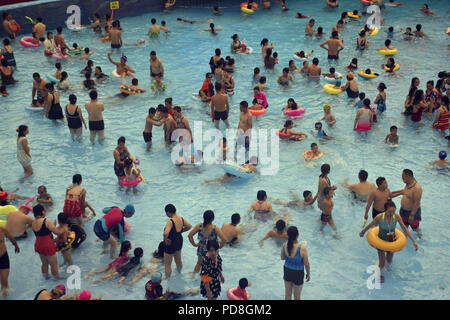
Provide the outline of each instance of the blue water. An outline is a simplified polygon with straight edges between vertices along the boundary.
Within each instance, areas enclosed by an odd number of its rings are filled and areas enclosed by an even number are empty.
[[[315,14],[316,27],[323,26],[327,35],[343,10],[364,9],[355,1],[341,1],[339,10],[326,9],[322,2],[299,2],[288,3],[289,12],[280,12],[278,3],[268,12],[260,11],[251,16],[243,16],[236,5],[222,9],[224,13],[221,17],[211,16],[211,9],[179,8],[170,13],[153,13],[131,18],[120,16],[124,42],[129,45],[145,37],[152,17],[167,22],[171,34],[139,47],[128,46],[123,49],[142,87],[149,88],[149,51],[155,50],[164,63],[168,88],[164,94],[156,95],[152,93],[129,97],[124,102],[104,110],[106,143],[91,145],[87,131],[81,144],[72,142],[67,126],[55,125],[41,114],[27,112],[24,108],[30,102],[33,72],[54,73],[54,60],[43,56],[42,49],[22,48],[17,41],[14,46],[18,68],[14,76],[21,82],[10,88],[10,97],[1,99],[2,118],[0,127],[3,170],[0,178],[2,187],[10,190],[20,186],[19,194],[33,196],[41,184],[46,185],[56,204],[49,216],[54,220],[63,207],[65,188],[75,173],[82,173],[88,200],[99,214],[105,206],[134,204],[137,212],[129,221],[132,229],[128,238],[134,246],[144,248],[144,262],[148,261],[161,239],[166,220],[164,205],[174,203],[180,215],[194,225],[202,221],[202,213],[209,208],[215,212],[217,226],[229,221],[232,213],[239,212],[245,221],[247,211],[260,189],[266,190],[269,196],[290,201],[289,188],[300,194],[305,190],[316,192],[321,163],[331,164],[330,181],[338,186],[333,214],[336,226],[343,238],[336,241],[327,225],[324,235],[318,235],[320,213],[316,206],[298,211],[290,209],[291,223],[299,228],[301,240],[307,241],[311,271],[311,281],[303,286],[302,299],[449,299],[449,284],[447,276],[449,271],[448,200],[449,176],[431,169],[429,162],[437,159],[438,151],[450,149],[441,134],[429,128],[432,119],[423,116],[424,126],[416,126],[401,114],[412,76],[419,76],[423,90],[427,80],[436,80],[438,72],[448,67],[448,37],[445,33],[449,7],[447,1],[434,1],[431,8],[438,14],[432,19],[417,11],[422,1],[408,1],[408,5],[384,10],[385,26],[405,27],[422,23],[424,32],[431,38],[409,43],[396,39],[393,43],[399,50],[396,60],[402,67],[393,77],[383,74],[376,80],[358,81],[360,89],[372,100],[377,96],[376,85],[382,81],[387,85],[387,109],[368,136],[360,136],[352,130],[355,113],[354,102],[343,95],[330,95],[323,91],[321,83],[309,82],[297,74],[292,88],[282,89],[275,82],[295,51],[314,49],[324,71],[329,68],[325,51],[319,47],[320,41],[302,36],[308,19],[293,19],[294,13]],[[182,105],[190,122],[203,121],[203,131],[213,127],[202,105],[190,98],[201,86],[215,48],[221,48],[223,56],[229,55],[230,36],[237,32],[255,51],[250,55],[236,55],[235,94],[231,99],[230,125],[235,129],[239,119],[239,101],[253,99],[250,80],[254,67],[259,67],[267,78],[269,108],[267,114],[254,120],[254,129],[281,129],[285,119],[280,110],[291,96],[307,110],[304,119],[295,121],[297,131],[309,132],[321,117],[323,104],[330,103],[338,123],[331,129],[324,125],[325,132],[337,139],[324,142],[310,136],[302,142],[280,142],[278,174],[271,176],[257,176],[250,180],[210,186],[201,184],[202,180],[220,177],[224,171],[217,165],[205,165],[194,170],[180,171],[170,162],[170,150],[164,146],[162,129],[154,128],[152,152],[146,153],[142,133],[148,108],[157,106],[170,96],[176,105]],[[402,189],[401,170],[411,168],[423,189],[421,226],[424,236],[418,243],[420,248],[417,253],[409,240],[405,250],[395,254],[392,271],[386,273],[381,290],[368,290],[366,267],[377,263],[377,252],[359,235],[366,203],[357,202],[337,183],[348,177],[355,184],[360,169],[366,169],[372,182],[379,176],[386,177],[391,190]],[[225,282],[220,299],[226,299],[226,289],[237,286],[240,277],[247,277],[253,285],[250,289],[252,299],[284,299],[284,289],[280,246],[268,239],[262,249],[256,244],[272,226],[272,222],[258,222],[255,230],[243,236],[243,244],[238,248],[221,250]],[[54,280],[44,281],[40,271],[40,258],[34,251],[34,236],[19,242],[21,253],[16,255],[11,244],[7,243],[11,261],[10,286],[13,290],[9,299],[32,299],[41,288],[51,289],[60,282]],[[139,195],[119,191],[113,169],[113,153],[118,136],[126,136],[128,149],[141,160],[141,169],[148,183],[139,185]],[[343,28],[344,49],[335,67],[340,73],[353,57],[358,57],[360,70],[369,67],[379,73],[385,58],[374,51],[385,41],[383,33],[369,38],[372,47],[362,54],[354,51],[356,34],[363,24],[351,23]],[[92,231],[93,221],[86,223],[88,238],[73,256],[74,263],[81,267],[82,273],[103,267],[110,261],[107,255],[100,255],[101,246]],[[82,280],[81,287],[92,291],[94,296],[104,294],[105,299],[143,299],[146,276],[130,289],[118,289],[114,279],[98,285]],[[101,42],[87,30],[76,32],[64,30],[67,42],[98,49],[92,58],[109,76],[113,69],[106,56],[110,45]],[[163,283],[164,287],[176,291],[199,287],[199,278],[191,279],[188,274],[197,262],[196,249],[189,243],[186,233],[183,250],[184,272]],[[23,184],[19,183],[23,171],[16,159],[16,128],[21,124],[28,125],[34,175]],[[261,59],[259,43],[264,36],[273,42],[280,61],[275,71],[265,71]],[[208,25],[184,25],[175,20],[178,16],[194,21],[213,18],[216,26],[225,28],[215,36],[198,30]],[[319,142],[319,148],[329,153],[320,160],[305,167],[302,155],[312,142]],[[71,83],[79,86],[82,80],[78,72],[86,65],[75,59],[63,62]],[[119,79],[113,78],[98,87],[101,101],[118,93]],[[392,124],[399,128],[400,146],[391,149],[383,141]],[[89,100],[87,92],[79,88],[75,90],[80,107]],[[68,93],[61,93],[62,107],[68,102]],[[279,211],[282,207],[274,203],[274,210]],[[118,60],[120,55],[115,53],[113,59]],[[400,198],[394,200],[399,207]]]

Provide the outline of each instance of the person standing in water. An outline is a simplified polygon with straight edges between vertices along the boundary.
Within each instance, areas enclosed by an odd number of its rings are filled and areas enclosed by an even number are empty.
[[[125,176],[124,168],[125,160],[127,159],[131,159],[131,155],[125,145],[126,140],[125,137],[120,137],[117,142],[117,146],[114,151],[113,154],[115,160],[114,165],[114,170],[116,175],[118,179],[118,183],[120,184],[120,179]]]
[[[65,113],[67,120],[71,136],[73,141],[78,140],[76,141],[81,142],[82,138],[82,126],[83,124],[86,130],[87,128],[85,121],[82,115],[82,111],[80,107],[76,105],[77,99],[76,95],[72,94],[69,97],[69,101],[70,103],[65,106]]]
[[[339,59],[339,52],[343,50],[344,46],[342,42],[339,38],[338,33],[335,29],[332,33],[332,37],[326,40],[322,43],[321,42],[320,46],[328,51],[328,59],[332,59],[337,60]],[[327,44],[327,47],[325,47],[325,44]]]
[[[400,214],[401,217],[405,226],[411,226],[413,231],[417,232],[419,238],[422,238],[422,233],[419,226],[421,219],[421,209],[420,205],[422,194],[422,188],[421,186],[414,177],[412,170],[408,169],[404,169],[402,173],[402,179],[405,184],[405,188],[401,190],[393,191],[392,194],[392,198],[402,195]]]
[[[376,182],[378,188],[371,193],[367,202],[364,218],[366,221],[368,218],[368,213],[371,206],[373,205],[372,210],[372,217],[373,219],[380,213],[384,212],[384,207],[385,203],[392,198],[392,194],[388,187],[387,180],[383,177],[377,177]]]
[[[366,201],[372,193],[376,189],[375,184],[371,182],[367,182],[368,175],[367,171],[363,170],[361,170],[358,175],[359,180],[360,182],[356,184],[352,184],[350,185],[348,184],[349,178],[345,178],[343,185],[344,187],[349,189],[350,190],[354,193],[355,197],[363,201]]]
[[[23,179],[33,175],[33,170],[31,164],[31,159],[30,148],[26,136],[29,132],[28,126],[24,125],[20,125],[16,130],[18,132],[17,145],[17,159],[24,169],[24,175]]]
[[[2,296],[4,299],[8,296],[9,292],[8,280],[10,268],[10,263],[8,254],[5,240],[5,236],[9,238],[9,239],[15,248],[15,253],[19,253],[20,249],[18,246],[16,241],[12,234],[9,232],[5,226],[0,226],[0,279]]]
[[[324,197],[323,191],[326,187],[330,187],[334,190],[338,189],[335,185],[331,186],[330,179],[329,181],[328,175],[330,171],[330,165],[328,164],[323,164],[321,167],[321,175],[319,176],[318,191],[315,197],[316,199],[317,197],[318,208],[323,211],[323,200],[325,196]]]
[[[98,101],[98,94],[96,90],[92,90],[89,94],[91,101],[86,103],[85,107],[88,113],[89,126],[90,134],[90,139],[93,145],[95,140],[95,136],[98,135],[98,142],[103,145],[104,137],[104,124],[102,112],[104,111],[104,104]]]

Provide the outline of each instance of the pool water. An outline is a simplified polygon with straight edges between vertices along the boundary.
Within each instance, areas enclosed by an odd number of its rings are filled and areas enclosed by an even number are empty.
[[[65,191],[74,173],[81,173],[88,200],[99,214],[105,206],[134,204],[137,213],[130,219],[131,231],[128,238],[134,246],[144,248],[144,262],[148,261],[161,240],[166,220],[164,205],[174,203],[178,213],[194,225],[202,221],[203,211],[210,209],[215,212],[215,224],[220,226],[236,212],[240,212],[243,223],[258,190],[266,190],[268,196],[291,201],[289,189],[301,195],[305,189],[315,193],[322,162],[331,164],[330,180],[339,187],[335,193],[333,215],[337,229],[343,236],[340,240],[335,239],[329,226],[319,235],[319,211],[316,205],[299,211],[290,209],[291,224],[298,227],[301,240],[307,241],[312,280],[303,286],[302,299],[449,299],[449,215],[448,204],[449,175],[432,169],[428,163],[437,159],[438,151],[450,149],[441,134],[429,128],[432,119],[423,116],[424,126],[417,126],[400,114],[413,76],[419,76],[423,90],[427,80],[436,80],[438,72],[448,67],[449,55],[445,30],[448,20],[448,1],[434,1],[431,9],[438,13],[431,19],[416,10],[423,2],[415,0],[404,6],[382,10],[386,27],[404,28],[422,23],[424,32],[431,38],[408,43],[397,37],[392,44],[400,50],[395,59],[402,67],[394,76],[387,76],[379,67],[387,59],[373,49],[384,45],[384,32],[369,38],[371,48],[360,54],[354,50],[356,34],[363,25],[353,22],[343,28],[344,48],[337,63],[329,64],[318,40],[304,37],[304,29],[309,19],[294,19],[294,13],[315,14],[316,27],[322,26],[327,36],[342,11],[364,8],[356,1],[341,1],[338,11],[325,8],[323,2],[288,2],[289,12],[280,12],[278,3],[269,11],[260,11],[251,16],[242,16],[237,3],[223,9],[223,16],[212,16],[211,9],[179,8],[170,13],[153,13],[131,18],[120,17],[125,45],[146,37],[151,17],[167,22],[170,34],[140,46],[125,46],[122,50],[144,88],[149,88],[149,51],[155,50],[164,63],[167,92],[156,95],[152,92],[127,98],[121,103],[106,109],[104,113],[106,139],[104,145],[90,145],[88,132],[84,131],[83,143],[72,142],[68,128],[60,123],[55,125],[41,114],[24,111],[30,102],[33,72],[54,73],[54,60],[43,57],[42,48],[22,48],[17,41],[13,46],[18,66],[15,76],[20,82],[10,89],[10,96],[1,100],[2,115],[0,128],[3,169],[0,178],[2,187],[10,190],[19,185],[21,195],[34,195],[41,184],[46,185],[56,204],[49,216],[53,221],[63,207]],[[296,121],[294,130],[306,132],[310,136],[301,142],[279,142],[279,169],[276,175],[262,175],[246,181],[236,181],[221,185],[203,185],[202,180],[220,177],[224,173],[219,165],[206,165],[190,170],[178,170],[170,160],[170,150],[164,146],[162,129],[154,128],[152,150],[146,153],[142,133],[148,108],[157,106],[167,97],[173,97],[174,105],[182,105],[190,122],[203,121],[203,130],[214,128],[203,106],[190,98],[191,93],[198,92],[209,69],[208,63],[216,48],[221,48],[223,57],[229,55],[230,37],[237,32],[255,51],[250,55],[236,55],[235,94],[230,100],[230,125],[235,129],[239,120],[239,101],[252,101],[251,80],[254,67],[259,67],[267,78],[269,108],[267,114],[254,120],[254,129],[281,129],[285,119],[280,110],[292,96],[306,111],[305,118]],[[338,182],[350,176],[350,183],[356,183],[359,170],[366,169],[372,182],[379,176],[386,177],[391,191],[403,188],[401,170],[410,168],[423,189],[420,249],[416,252],[410,240],[404,250],[395,254],[392,270],[384,274],[385,281],[380,290],[369,290],[365,284],[369,276],[365,269],[378,261],[376,251],[359,234],[366,204],[356,201]],[[382,81],[387,85],[387,110],[366,137],[352,131],[355,114],[354,101],[344,95],[330,95],[322,90],[323,83],[309,82],[300,75],[295,75],[295,84],[288,89],[280,88],[276,81],[295,51],[313,50],[325,73],[331,65],[342,74],[352,57],[357,57],[360,69],[370,68],[382,74],[376,80],[358,81],[360,91],[373,101],[377,94],[376,85]],[[257,244],[276,222],[259,222],[253,231],[243,236],[243,244],[238,248],[221,249],[225,281],[220,299],[226,299],[226,289],[237,286],[240,277],[249,278],[251,299],[284,299],[283,263],[280,259],[280,245],[268,239],[262,249]],[[9,299],[32,299],[41,288],[53,288],[59,281],[44,280],[40,271],[40,258],[34,251],[34,236],[19,242],[21,253],[15,255],[13,246],[7,242],[11,262],[10,285],[12,291]],[[138,195],[119,191],[113,169],[113,151],[119,136],[126,136],[129,151],[141,160],[140,168],[148,183],[138,185]],[[108,255],[101,255],[101,245],[92,231],[94,220],[85,224],[88,238],[73,255],[74,264],[79,265],[83,274],[111,263]],[[116,281],[111,279],[99,284],[82,280],[80,289],[90,289],[95,297],[103,293],[105,299],[144,299],[144,285],[150,277],[144,277],[130,289],[117,287]],[[91,58],[109,76],[114,69],[107,59],[110,43],[103,43],[88,30],[74,32],[64,29],[65,41],[98,50]],[[199,287],[199,278],[192,279],[188,273],[193,270],[197,256],[185,233],[183,251],[183,273],[178,275],[173,264],[173,277],[162,286],[176,292]],[[34,175],[21,185],[22,169],[16,158],[16,128],[22,124],[28,125]],[[337,122],[333,128],[323,128],[335,140],[319,141],[308,133],[323,114],[322,108],[325,103],[330,103]],[[83,78],[78,73],[86,65],[75,59],[62,62],[69,75],[69,82],[78,86],[75,91],[80,107],[89,100],[88,93],[79,87]],[[274,42],[279,61],[275,71],[264,71],[259,43],[265,37]],[[98,88],[100,101],[111,102],[110,97],[118,93],[120,79],[112,77]],[[208,24],[179,24],[177,17],[194,20],[213,18],[216,26],[225,28],[215,36],[199,30]],[[306,167],[302,155],[312,142],[319,142],[319,149],[329,153]],[[400,144],[396,149],[388,146],[383,142],[392,124],[399,128]],[[61,93],[62,108],[68,101],[68,93]],[[121,55],[114,53],[112,58],[118,62]],[[276,212],[284,207],[272,204]],[[394,200],[399,208],[400,197]],[[203,299],[199,294],[191,299]]]

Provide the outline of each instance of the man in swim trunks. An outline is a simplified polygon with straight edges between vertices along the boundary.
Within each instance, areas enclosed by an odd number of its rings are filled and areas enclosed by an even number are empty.
[[[164,69],[161,59],[156,56],[156,52],[155,51],[151,51],[150,56],[150,72],[151,78],[156,78],[154,77],[158,76],[161,78],[165,77],[164,76]]]
[[[93,144],[95,140],[95,136],[98,135],[98,142],[103,145],[104,135],[104,124],[102,112],[104,111],[104,104],[97,99],[98,95],[97,90],[92,90],[89,94],[91,101],[85,104],[86,111],[88,112],[89,127],[90,133],[90,139]]]
[[[372,217],[373,219],[379,214],[385,211],[384,206],[387,201],[392,198],[392,194],[388,187],[387,180],[383,177],[377,177],[376,182],[378,188],[371,193],[367,202],[364,218],[366,221],[368,218],[368,213],[371,206],[373,205],[372,210]]]
[[[32,211],[31,207],[25,205],[21,205],[18,211],[14,211],[9,213],[8,215],[6,227],[13,237],[20,239],[27,237],[27,230],[31,225],[31,223],[35,220],[27,214]]]
[[[15,252],[19,254],[20,250],[14,237],[10,233],[5,226],[0,226],[0,279],[2,295],[4,299],[8,296],[9,292],[8,282],[8,278],[10,269],[10,263],[6,245],[5,240],[5,234],[7,238],[8,237],[15,248]]]
[[[414,177],[413,172],[409,169],[404,169],[402,175],[403,182],[405,183],[405,188],[401,190],[395,191],[392,192],[392,198],[401,195],[403,196],[401,202],[400,214],[406,227],[411,226],[413,231],[417,232],[419,238],[423,237],[419,226],[421,219],[421,210],[420,203],[422,195],[422,188]]]
[[[3,14],[3,27],[10,39],[16,39],[16,32],[11,25],[12,17],[9,13],[5,12]]]
[[[356,184],[352,184],[350,185],[348,184],[349,178],[346,178],[343,184],[344,187],[352,191],[357,199],[364,201],[367,201],[369,197],[376,189],[375,184],[371,182],[367,182],[368,175],[367,171],[363,170],[361,170],[358,175],[359,180],[360,182]]]
[[[95,222],[93,230],[99,239],[103,241],[103,250],[110,244],[110,255],[111,259],[115,259],[115,250],[118,243],[110,233],[110,231],[112,228],[117,226],[118,230],[118,234],[120,242],[122,242],[125,240],[124,233],[124,225],[125,227],[124,217],[129,218],[133,216],[135,212],[134,205],[128,204],[123,211],[117,207],[105,208],[107,210],[105,215],[100,219]]]
[[[321,67],[318,66],[319,62],[319,60],[318,58],[314,58],[312,61],[312,65],[309,66],[307,70],[307,76],[313,79],[320,79],[321,71]]]
[[[153,38],[158,38],[158,37],[160,33],[160,25],[159,27],[156,23],[156,19],[154,18],[152,18],[151,21],[152,26],[150,27],[148,31],[148,35],[152,37]]]
[[[306,36],[307,35],[308,35],[312,36],[316,31],[317,30],[313,30],[312,27],[314,26],[315,22],[314,18],[313,20],[312,18],[307,25],[305,29]]]
[[[118,49],[122,47],[123,43],[122,39],[121,32],[119,29],[119,25],[117,21],[114,21],[112,25],[112,28],[109,29],[109,36],[111,40],[111,48],[114,49]]]
[[[231,217],[231,223],[224,223],[221,229],[226,238],[227,244],[231,245],[238,244],[241,242],[241,238],[242,232],[238,225],[240,223],[241,219],[240,215],[238,213],[234,213]]]
[[[332,212],[334,205],[332,198],[334,195],[334,189],[331,187],[327,186],[323,191],[324,197],[322,204],[322,212],[320,220],[321,221],[320,234],[323,234],[323,229],[327,223],[331,226],[335,234],[336,239],[341,237],[338,233],[332,217]]]
[[[343,50],[344,46],[340,39],[339,41],[338,33],[335,29],[332,33],[332,37],[323,42],[320,46],[328,51],[328,59],[335,59],[335,60],[339,59],[339,52]],[[327,44],[327,47],[325,47],[325,44]]]
[[[46,25],[41,22],[43,21],[42,17],[38,17],[37,20],[37,21],[33,28],[33,32],[36,36],[37,39],[42,42],[45,41]]]
[[[154,119],[156,114],[156,109],[154,108],[150,108],[147,115],[146,120],[145,128],[143,132],[143,136],[144,140],[147,146],[147,150],[148,152],[150,148],[152,143],[152,131],[153,125],[160,126],[162,125],[162,122],[159,122]]]
[[[216,82],[215,87],[216,93],[211,99],[211,118],[214,123],[216,128],[219,129],[219,124],[220,120],[224,121],[228,129],[229,127],[228,118],[229,110],[229,106],[228,97],[224,89],[220,83]]]
[[[61,50],[62,49],[64,48],[69,49],[69,46],[66,44],[64,36],[62,34],[62,27],[60,26],[58,27],[57,28],[57,33],[54,37],[54,39],[56,46],[60,46]]]
[[[34,82],[33,80],[32,99],[32,106],[41,108],[45,106],[45,102],[47,99],[48,91],[46,87],[47,82],[41,78],[40,77],[39,73],[34,73],[33,76]],[[37,99],[34,99],[36,95],[37,92]]]

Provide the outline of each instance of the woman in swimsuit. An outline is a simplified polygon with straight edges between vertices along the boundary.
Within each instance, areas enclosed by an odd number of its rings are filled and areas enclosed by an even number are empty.
[[[335,185],[331,186],[331,183],[328,177],[328,175],[330,172],[330,165],[328,164],[323,164],[321,167],[321,174],[319,177],[318,187],[318,191],[315,197],[317,197],[318,208],[323,211],[323,201],[325,197],[324,193],[323,195],[323,190],[327,187],[331,187],[332,190],[336,190],[337,188]]]
[[[354,77],[353,73],[349,72],[347,75],[347,82],[344,87],[343,85],[341,88],[341,90],[345,90],[346,91],[349,98],[357,98],[359,95],[358,85]]]
[[[211,71],[211,73],[215,74],[215,70],[217,66],[217,62],[221,60],[221,50],[220,48],[216,48],[215,51],[215,56],[212,56],[209,63]]]
[[[381,82],[378,86],[377,88],[379,92],[379,93],[376,98],[375,97],[374,103],[377,104],[377,110],[381,113],[383,113],[386,109],[386,93],[383,91],[387,88],[385,84]]]
[[[257,201],[252,204],[248,212],[250,218],[252,212],[254,211],[255,213],[255,218],[263,221],[267,219],[272,216],[273,216],[273,212],[271,203],[266,201],[267,199],[267,195],[265,191],[260,189],[257,193]]]
[[[30,148],[26,136],[29,132],[28,126],[22,125],[16,130],[18,132],[17,145],[17,159],[24,169],[24,175],[23,179],[27,178],[33,174],[33,170],[31,164],[31,159]]]
[[[427,88],[425,94],[425,101],[428,103],[429,107],[428,112],[434,112],[438,107],[439,109],[439,97],[438,93],[439,93],[435,87],[434,89],[434,82],[435,81],[431,80],[426,82],[428,83],[426,84]]]
[[[0,54],[1,56],[2,54],[4,58],[7,62],[9,66],[16,67],[16,63],[12,46],[11,47],[9,39],[5,39],[7,38],[3,39],[3,43],[4,47],[1,49]]]
[[[363,101],[364,108],[358,109],[357,113],[355,117],[354,126],[354,130],[361,132],[362,131],[367,131],[371,130],[371,127],[374,121],[374,114],[371,109],[370,106],[370,100],[366,98]]]
[[[2,86],[14,84],[18,81],[16,80],[15,80],[13,76],[14,70],[12,66],[8,65],[8,61],[6,59],[2,59],[1,61],[0,70],[0,75],[2,82]]]
[[[427,109],[428,109],[428,105],[425,100],[423,90],[417,90],[414,96],[414,98],[411,104],[412,108],[411,120],[414,122],[421,122],[422,112]]]
[[[175,206],[172,204],[168,204],[165,208],[165,212],[167,216],[170,220],[166,224],[164,231],[164,256],[165,272],[166,278],[169,278],[172,272],[171,265],[173,257],[175,259],[175,263],[177,267],[178,272],[180,272],[183,266],[182,262],[181,253],[183,241],[182,233],[187,231],[191,229],[192,225],[188,221],[177,215]]]
[[[47,83],[45,86],[48,91],[47,100],[47,105],[46,114],[47,118],[54,120],[60,120],[64,119],[64,117],[61,106],[60,105],[60,99],[59,92],[55,91],[53,83]]]
[[[211,210],[206,210],[203,215],[203,222],[196,225],[191,231],[188,236],[189,240],[194,247],[197,247],[197,253],[198,259],[197,263],[194,268],[192,275],[197,274],[200,270],[202,262],[207,252],[206,245],[208,241],[213,240],[217,241],[217,237],[220,237],[222,241],[219,248],[221,248],[227,243],[227,239],[221,230],[218,226],[211,224],[214,220],[214,212]],[[198,233],[199,242],[195,243],[194,239],[194,235]]]
[[[433,127],[444,132],[449,129],[450,125],[449,126],[450,113],[449,104],[449,100],[448,96],[443,96],[440,102],[441,107],[437,110],[436,116],[431,127]]]
[[[32,229],[36,236],[35,247],[35,252],[39,253],[42,264],[42,272],[46,280],[50,278],[48,271],[50,265],[53,276],[57,279],[65,279],[59,276],[58,265],[56,253],[56,246],[53,237],[53,233],[59,235],[62,233],[55,226],[51,220],[46,218],[46,211],[42,205],[39,204],[33,207],[33,211],[35,219],[32,223]]]
[[[268,49],[272,49],[274,48],[274,44],[272,43],[270,46],[268,45],[269,41],[267,38],[264,38],[261,42],[260,44],[262,48],[262,59],[264,60],[266,56],[266,52]]]
[[[126,146],[125,145],[126,140],[125,137],[120,137],[118,140],[118,144],[113,153],[114,159],[115,159],[114,166],[114,170],[116,175],[118,179],[118,183],[120,184],[120,179],[125,176],[124,169],[124,165],[125,161],[127,158],[131,159],[131,156]]]
[[[359,34],[359,36],[357,39],[357,47],[355,47],[359,50],[363,50],[369,47],[370,46],[370,42],[366,39],[366,33],[365,31],[361,31]]]
[[[85,121],[82,115],[82,110],[77,104],[76,106],[77,98],[73,93],[69,97],[69,101],[70,103],[65,106],[65,112],[68,123],[69,130],[73,141],[77,140],[77,141],[81,142],[82,136],[82,125],[83,123],[86,130],[87,128]]]
[[[407,96],[405,102],[405,110],[404,115],[411,115],[412,113],[412,102],[414,99],[415,94],[418,89],[420,82],[419,78],[415,77],[411,79],[411,84],[408,95]]]

